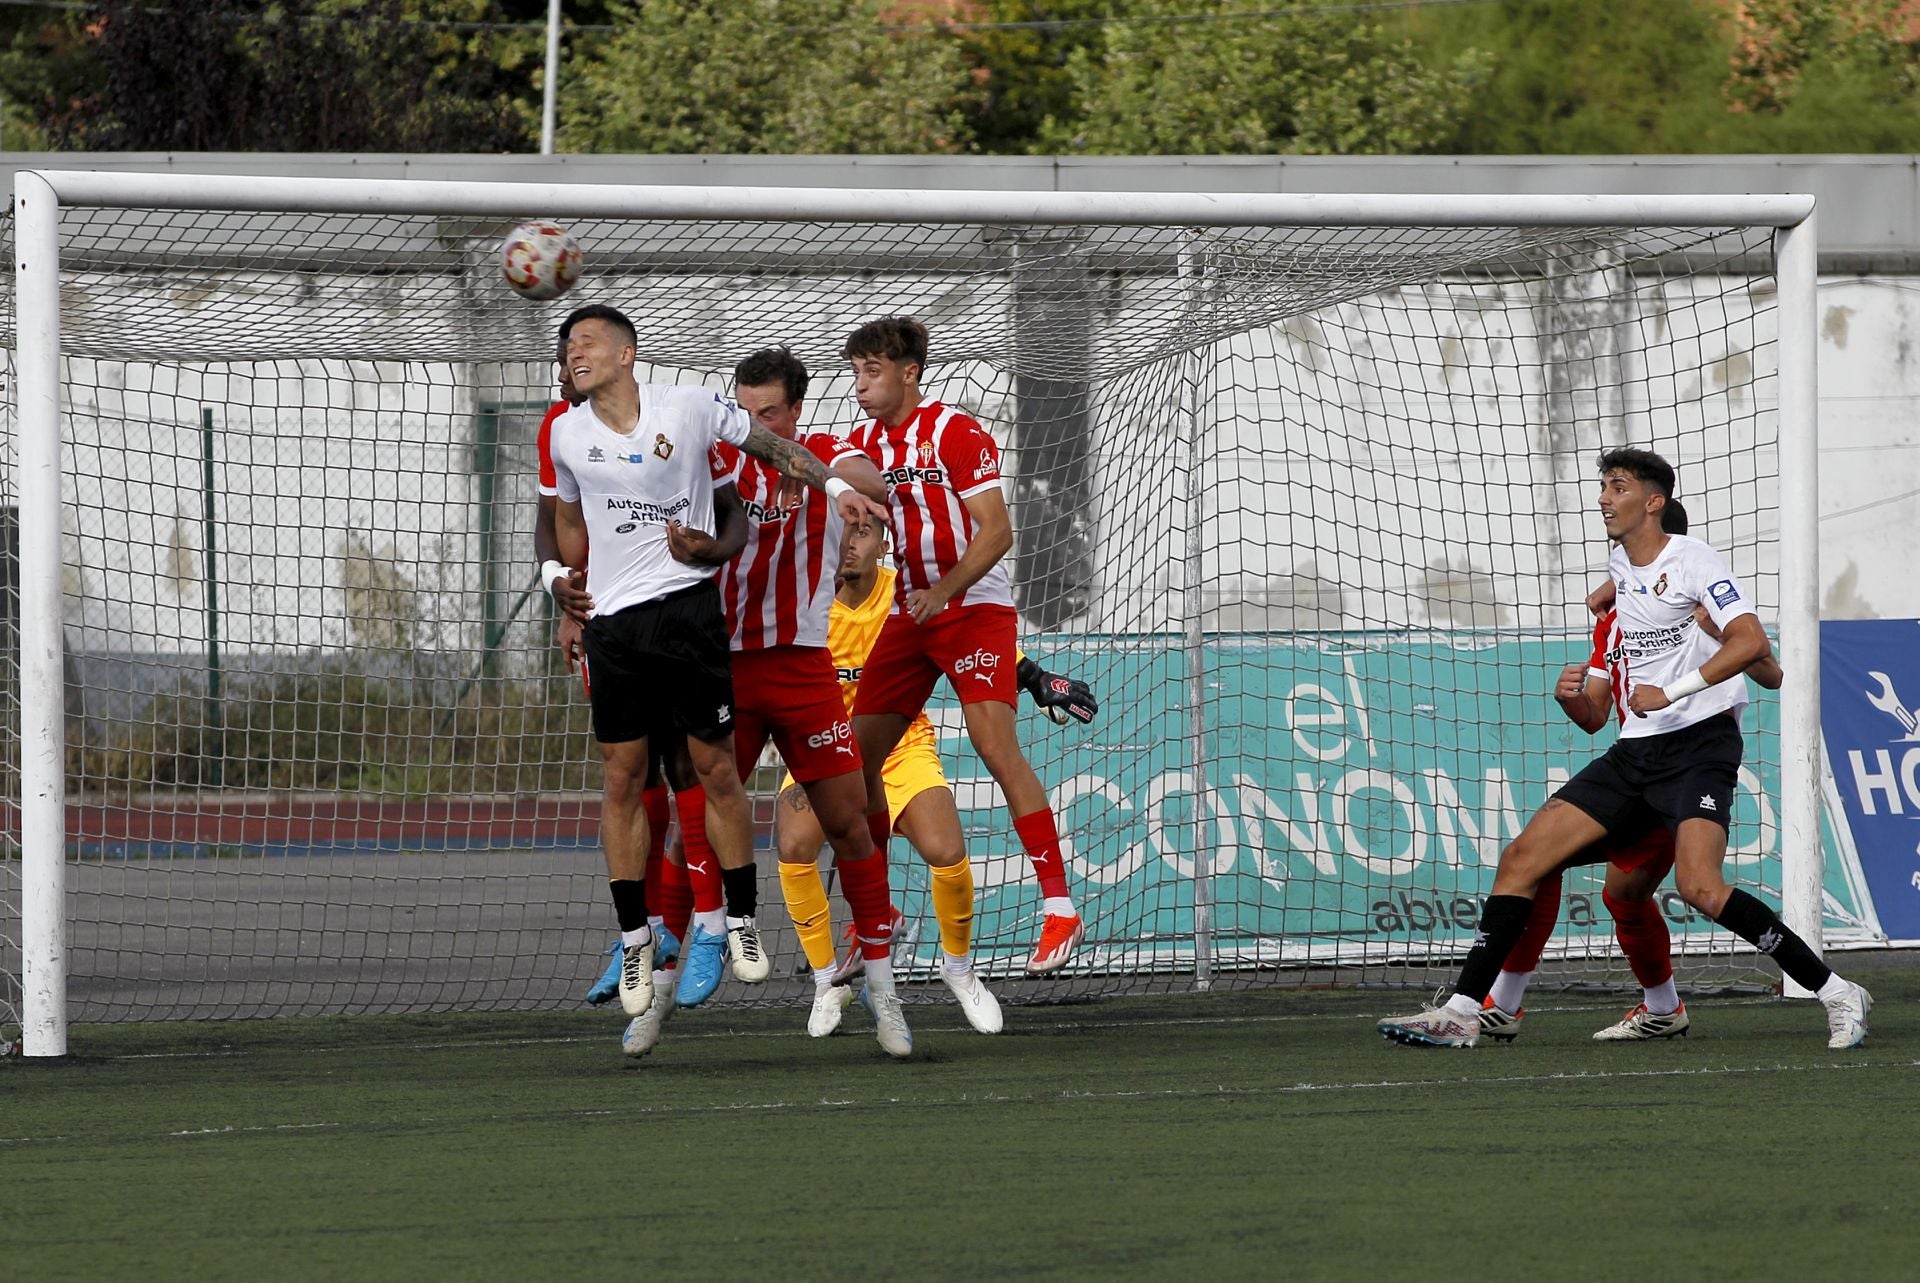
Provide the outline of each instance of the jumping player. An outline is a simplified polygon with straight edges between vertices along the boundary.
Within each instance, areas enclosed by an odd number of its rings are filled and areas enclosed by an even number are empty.
[[[704,792],[681,743],[670,740],[650,758],[641,798],[648,822],[644,880],[654,884],[649,923],[655,937],[655,993],[671,988],[669,968],[679,953],[679,932],[666,928],[666,912],[682,900],[697,900],[689,884],[687,866],[717,869],[717,860],[706,843]],[[574,320],[570,316],[558,330],[556,358],[561,399],[549,407],[537,432],[538,492],[534,539],[542,583],[560,611],[555,641],[569,665],[578,668],[589,699],[592,689],[580,638],[593,605],[584,570],[571,570],[559,561],[556,532],[557,484],[551,452],[551,430],[560,416],[586,399],[575,390],[566,359],[566,342]],[[712,552],[724,559],[745,544],[746,518],[731,487],[719,487],[713,495],[718,529]],[[598,1006],[617,997],[625,959],[620,936],[609,946],[606,971],[587,993],[587,1003]],[[682,824],[676,860],[666,859],[669,783]]]
[[[562,415],[552,425],[551,446],[557,483],[556,536],[562,565],[587,570],[594,610],[582,637],[591,672],[593,722],[605,769],[602,831],[625,957],[619,990],[623,1008],[637,1019],[653,1001],[653,944],[644,879],[648,824],[640,804],[652,737],[682,738],[705,792],[708,837],[723,863],[744,862],[751,843],[750,815],[732,753],[732,692],[724,613],[709,569],[675,559],[668,541],[669,525],[709,532],[714,523],[709,451],[719,442],[730,443],[829,494],[845,515],[857,518],[872,507],[808,452],[756,425],[740,408],[700,387],[640,386],[633,376],[637,342],[631,322],[611,307],[589,306],[570,317],[565,366],[584,402]],[[724,936],[698,923],[685,951],[724,949]]]
[[[866,773],[868,822],[875,846],[884,852],[890,829],[883,766],[944,674],[960,701],[970,741],[999,785],[1044,897],[1042,931],[1026,965],[1029,973],[1050,973],[1065,965],[1086,931],[1070,894],[1054,815],[1044,788],[1019,748],[1016,725],[1016,619],[1004,557],[1012,545],[1012,527],[1001,483],[998,447],[979,422],[956,408],[923,399],[920,385],[928,354],[928,331],[912,317],[893,316],[866,323],[851,333],[841,353],[852,365],[857,401],[871,419],[850,438],[878,465],[889,492],[891,527],[899,573],[894,608],[868,658],[854,707],[854,727]]]
[[[1480,1012],[1497,972],[1525,928],[1535,892],[1543,880],[1597,840],[1631,836],[1658,821],[1674,832],[1678,892],[1688,903],[1774,959],[1786,975],[1816,994],[1827,1009],[1830,1049],[1857,1047],[1867,1036],[1871,998],[1865,989],[1837,975],[1764,902],[1724,882],[1722,867],[1742,750],[1738,711],[1748,700],[1742,673],[1770,647],[1742,587],[1718,552],[1696,539],[1664,533],[1660,515],[1674,488],[1674,469],[1657,454],[1620,448],[1601,455],[1599,508],[1614,547],[1609,559],[1625,675],[1627,717],[1615,746],[1569,781],[1503,852],[1478,933],[1448,1003],[1412,1016],[1383,1019],[1377,1027],[1388,1040],[1414,1046],[1471,1047],[1479,1040]],[[1723,635],[1719,644],[1695,623],[1695,608],[1704,608]]]
[[[790,503],[777,471],[723,443],[712,452],[713,480],[734,486],[749,519],[747,545],[720,573],[735,680],[735,747],[739,774],[748,774],[769,737],[798,781],[835,852],[868,967],[878,1042],[891,1055],[911,1053],[911,1035],[891,980],[891,905],[885,859],[877,854],[865,822],[865,776],[828,647],[829,619],[845,524],[831,504],[803,493]],[[799,432],[809,378],[804,365],[784,347],[755,352],[736,367],[735,397],[757,426],[810,452],[835,477],[873,499],[871,517],[883,517],[885,492],[877,471],[863,453],[828,434]],[[728,923],[736,976],[742,970],[739,943],[754,926],[749,918]],[[690,963],[681,980],[682,999],[699,978]],[[675,540],[698,549],[702,535],[676,534]],[[758,954],[757,980],[766,976],[764,954]],[[739,875],[728,871],[730,891]]]
[[[1004,1023],[998,1002],[975,972],[971,951],[975,888],[955,799],[941,766],[933,727],[924,712],[915,718],[883,765],[882,776],[893,831],[906,838],[929,867],[932,902],[944,956],[940,976],[956,998],[971,1028],[985,1034],[999,1033]],[[783,782],[775,823],[782,891],[816,984],[807,1026],[810,1036],[823,1038],[838,1029],[853,992],[848,983],[864,966],[864,954],[856,949],[836,968],[831,913],[818,862],[824,835],[807,793],[790,778]],[[847,709],[853,708],[865,664],[893,606],[896,571],[881,563],[887,536],[878,522],[849,527],[830,619],[828,642]],[[1031,659],[1021,659],[1022,684],[1049,715],[1091,722],[1099,707],[1086,683],[1048,674]]]

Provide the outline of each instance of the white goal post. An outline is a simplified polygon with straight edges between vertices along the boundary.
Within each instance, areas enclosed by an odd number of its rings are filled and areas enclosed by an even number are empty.
[[[1446,244],[1453,229],[1500,229],[1503,240],[1530,246],[1489,267],[1491,251],[1466,247],[1438,269],[1447,281],[1509,281],[1526,273],[1511,265],[1529,254],[1544,260],[1571,253],[1553,239],[1562,231],[1580,240],[1578,252],[1605,262],[1656,261],[1662,253],[1684,258],[1686,236],[1674,237],[1671,247],[1615,246],[1609,235],[1647,228],[1690,230],[1747,229],[1753,234],[1745,253],[1771,256],[1759,274],[1778,292],[1770,303],[1776,368],[1771,372],[1773,405],[1741,411],[1760,419],[1776,414],[1777,472],[1740,491],[1741,503],[1774,508],[1779,522],[1763,534],[1778,586],[1772,606],[1788,680],[1779,697],[1778,843],[1783,917],[1790,927],[1817,946],[1822,938],[1824,884],[1819,717],[1818,431],[1816,397],[1816,228],[1813,198],[1804,195],[1667,197],[1639,196],[1203,195],[1197,194],[927,191],[655,187],[192,176],[27,170],[16,174],[13,213],[15,335],[13,339],[17,461],[13,470],[19,533],[18,673],[20,958],[23,1035],[27,1055],[58,1056],[66,1054],[69,1011],[69,907],[70,835],[67,830],[69,760],[67,691],[74,679],[66,664],[68,603],[62,510],[68,479],[62,390],[72,375],[63,365],[63,239],[73,234],[73,211],[100,211],[100,226],[111,226],[118,211],[133,219],[145,211],[204,211],[243,224],[251,214],[337,216],[375,219],[422,215],[471,219],[489,226],[537,216],[562,220],[641,220],[672,225],[742,225],[842,228],[874,224],[987,229],[1024,229],[1155,229],[1160,243],[1181,245],[1179,273],[1193,283],[1186,304],[1194,344],[1232,344],[1233,336],[1255,330],[1281,335],[1295,316],[1348,304],[1372,291],[1417,290],[1421,275],[1365,277],[1383,257],[1377,246],[1348,232],[1356,228],[1387,246],[1402,229]],[[1167,645],[1189,665],[1170,679],[1169,705],[1191,739],[1193,760],[1182,777],[1194,799],[1190,818],[1152,819],[1139,849],[1167,853],[1167,831],[1185,822],[1191,831],[1190,896],[1177,915],[1182,938],[1173,964],[1204,988],[1219,960],[1218,940],[1233,927],[1211,888],[1209,830],[1250,835],[1259,825],[1239,811],[1230,821],[1217,802],[1210,817],[1200,801],[1231,781],[1208,778],[1208,743],[1234,711],[1219,714],[1208,702],[1208,678],[1199,658],[1223,628],[1220,599],[1195,570],[1211,552],[1200,547],[1202,519],[1190,516],[1175,547],[1186,547],[1190,574],[1164,580],[1177,611]],[[1173,492],[1196,509],[1209,501],[1199,488],[1201,445],[1218,381],[1197,366],[1167,365],[1162,369],[1195,371],[1190,394],[1168,395],[1191,426],[1189,471]],[[1281,415],[1273,432],[1315,433],[1343,421],[1338,391],[1310,404],[1301,386],[1288,381],[1284,389],[1251,384],[1235,389],[1246,397],[1302,406]],[[1310,562],[1270,567],[1261,543],[1306,545],[1298,517],[1293,524],[1261,531],[1256,524],[1237,526],[1235,564],[1254,573],[1307,575]],[[1355,516],[1351,523],[1372,565],[1426,554],[1396,553],[1397,533],[1387,519]],[[1301,342],[1328,356],[1324,378],[1336,387],[1353,360],[1348,346],[1317,338]],[[1126,640],[1113,640],[1114,623],[1045,625],[1052,633],[1098,635],[1100,647],[1123,648]],[[1369,786],[1362,773],[1348,772],[1332,795],[1343,817],[1360,808],[1355,791]],[[1411,625],[1394,609],[1354,609],[1362,625],[1404,633]],[[1398,383],[1394,392],[1409,403],[1438,396],[1431,388],[1450,377],[1439,358],[1422,358],[1436,382],[1425,390]],[[1564,449],[1578,461],[1577,485],[1586,486],[1596,440],[1569,438]],[[1332,954],[1278,951],[1268,954],[1247,945],[1248,965],[1273,965],[1278,961],[1312,961]],[[1641,368],[1607,384],[1624,400],[1650,385],[1657,377]],[[560,307],[596,300],[595,244],[587,243],[588,277]],[[1552,408],[1552,379],[1534,388],[1535,368],[1529,366],[1514,376],[1527,385],[1526,397]],[[1343,291],[1317,284],[1345,271],[1373,283]],[[1126,316],[1125,279],[1115,275],[1111,308],[1108,319]],[[893,255],[903,280],[919,272],[910,243]],[[1382,351],[1403,335],[1400,321],[1383,322],[1374,339]],[[89,303],[98,324],[111,327],[111,298],[95,297]],[[1084,763],[1072,777],[1081,798],[1097,787]],[[183,270],[182,259],[155,255],[148,272]],[[1510,356],[1488,365],[1489,387],[1508,377]],[[1372,586],[1335,574],[1331,579],[1356,595],[1376,591]],[[1300,453],[1309,486],[1329,484],[1312,473],[1313,450]],[[1342,469],[1366,466],[1358,446],[1338,460]],[[1274,236],[1271,247],[1236,240],[1242,233]],[[1450,353],[1467,340],[1442,334],[1436,341]],[[543,337],[530,343],[526,361],[541,362]],[[1437,440],[1421,457],[1444,455],[1448,447]],[[1524,476],[1508,493],[1524,497],[1529,486]],[[1062,645],[1063,665],[1071,670],[1072,646]],[[1648,346],[1670,341],[1664,337],[1631,339]],[[1110,689],[1102,697],[1117,705],[1125,695]],[[1128,786],[1103,783],[1118,800]],[[1470,484],[1484,488],[1494,484],[1476,473]],[[1563,477],[1533,486],[1577,484]],[[1139,798],[1126,798],[1126,806],[1150,809]],[[1133,752],[1135,745],[1114,744],[1113,753]],[[1423,820],[1414,820],[1415,838],[1424,838]],[[1498,535],[1484,537],[1489,549],[1502,544]],[[1256,628],[1262,638],[1263,646],[1277,633]],[[1059,371],[1035,367],[1041,376],[1056,377]],[[1131,956],[1116,941],[1113,957]],[[1382,465],[1374,475],[1387,478],[1393,469]],[[1368,491],[1368,503],[1391,504]],[[1255,861],[1279,859],[1262,849]],[[1480,617],[1462,614],[1465,624],[1477,624]],[[1521,798],[1522,813],[1538,801]],[[716,358],[710,369],[730,369]],[[1575,607],[1585,590],[1570,594]],[[1514,574],[1545,573],[1523,567]],[[929,247],[929,261],[943,249]],[[935,325],[936,350],[943,332]]]

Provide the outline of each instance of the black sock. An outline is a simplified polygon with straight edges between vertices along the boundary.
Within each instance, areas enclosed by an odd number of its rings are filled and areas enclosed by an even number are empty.
[[[622,932],[637,930],[648,925],[648,917],[645,882],[641,880],[610,879],[609,885],[619,925]]]
[[[1763,902],[1742,890],[1733,889],[1716,921],[1773,959],[1785,975],[1810,991],[1817,991],[1833,973],[1795,932],[1784,925],[1776,913]]]
[[[728,917],[749,918],[757,915],[757,871],[755,865],[750,862],[739,868],[723,868],[721,872]]]
[[[1480,1002],[1484,1001],[1504,962],[1524,931],[1532,910],[1532,901],[1528,897],[1512,895],[1492,895],[1486,901],[1479,931],[1462,967],[1454,992]]]

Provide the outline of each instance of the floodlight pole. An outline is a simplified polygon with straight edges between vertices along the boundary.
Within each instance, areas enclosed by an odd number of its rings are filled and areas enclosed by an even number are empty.
[[[1824,858],[1821,827],[1820,622],[1817,355],[1817,216],[1810,211],[1803,220],[1775,232],[1778,330],[1781,555],[1779,620],[1783,662],[1788,678],[1781,691],[1782,820],[1780,834],[1782,861],[1782,918],[1816,952],[1823,948]],[[1789,979],[1783,979],[1786,997],[1811,996]]]
[[[16,274],[20,644],[22,1037],[25,1056],[58,1057],[67,1053],[65,866],[63,615],[61,567],[62,435],[60,416],[59,202],[50,181],[36,172],[18,171],[14,181]]]
[[[554,153],[557,107],[557,87],[559,67],[561,0],[549,0],[546,30],[545,65],[543,89],[542,131],[540,153],[549,156]]]

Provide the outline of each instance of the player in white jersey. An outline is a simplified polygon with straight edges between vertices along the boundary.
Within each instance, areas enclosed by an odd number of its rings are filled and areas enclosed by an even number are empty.
[[[1658,820],[1674,833],[1677,890],[1688,903],[1774,959],[1788,977],[1818,995],[1828,1011],[1830,1049],[1848,1049],[1864,1041],[1871,998],[1863,988],[1836,975],[1764,902],[1724,882],[1722,868],[1743,748],[1737,711],[1748,701],[1744,670],[1769,652],[1769,643],[1742,585],[1718,552],[1699,540],[1662,531],[1662,512],[1675,487],[1670,464],[1649,450],[1615,449],[1601,455],[1599,508],[1614,547],[1609,559],[1625,673],[1627,717],[1614,746],[1563,786],[1503,852],[1478,933],[1448,1003],[1413,1016],[1384,1019],[1377,1027],[1388,1040],[1411,1046],[1473,1046],[1480,1035],[1480,1011],[1503,961],[1522,935],[1539,884],[1597,840],[1630,836]],[[1723,637],[1717,643],[1695,620],[1695,609],[1703,607]]]
[[[707,835],[722,864],[747,862],[752,842],[749,806],[733,761],[731,684],[726,624],[710,567],[677,560],[669,541],[670,526],[711,533],[714,521],[709,451],[722,440],[773,464],[784,473],[827,492],[845,516],[857,519],[879,508],[827,473],[814,454],[762,428],[734,404],[701,387],[639,385],[635,379],[636,337],[631,322],[614,308],[590,305],[570,317],[566,367],[583,402],[554,421],[550,441],[557,485],[556,533],[563,565],[584,570],[595,609],[582,637],[592,673],[591,713],[604,764],[603,837],[624,955],[620,992],[623,1008],[637,1020],[654,1000],[651,935],[644,882],[647,824],[641,797],[652,735],[682,736],[705,793]],[[705,928],[724,937],[724,914]]]

